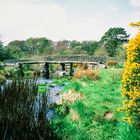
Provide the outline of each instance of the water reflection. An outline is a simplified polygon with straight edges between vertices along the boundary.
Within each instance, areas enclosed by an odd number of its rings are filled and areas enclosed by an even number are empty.
[[[38,93],[38,95],[36,97],[34,105],[34,115],[35,121],[37,121],[39,112],[43,111],[42,110],[43,107],[46,115],[46,119],[51,120],[49,119],[53,119],[56,115],[55,110],[53,108],[54,104],[58,101],[60,100],[60,96],[59,94],[62,90],[63,87],[61,86],[59,86],[53,83],[53,80],[42,78],[38,78],[36,81],[38,88],[40,85],[44,85],[48,86],[48,89],[44,92],[46,93],[40,93],[42,94]],[[4,86],[8,85],[12,83],[12,80],[7,79],[5,83],[5,85],[1,85],[0,87],[2,91],[4,87]],[[45,106],[46,104],[42,102],[45,101],[47,101],[47,106]],[[34,81],[33,79],[29,79],[32,81],[32,80]],[[27,80],[26,78],[25,80]],[[46,100],[43,100],[44,99]]]

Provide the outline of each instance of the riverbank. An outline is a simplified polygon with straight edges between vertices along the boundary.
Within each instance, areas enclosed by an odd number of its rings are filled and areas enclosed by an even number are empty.
[[[24,80],[19,83],[14,82],[13,84],[8,86],[4,88],[4,92],[0,96],[1,101],[0,112],[1,117],[0,118],[1,129],[0,136],[7,138],[11,138],[15,140],[20,138],[29,139],[33,139],[37,140],[41,138],[47,139],[66,140],[105,140],[103,139],[112,140],[138,140],[140,139],[138,130],[131,126],[125,123],[121,120],[123,114],[117,111],[117,108],[121,106],[121,91],[122,69],[115,69],[104,69],[96,70],[97,78],[88,78],[84,76],[80,78],[76,79],[66,79],[68,78],[49,80],[41,79],[37,82],[33,81]],[[38,101],[36,100],[39,99],[39,104],[37,103],[39,109],[36,108],[34,103]],[[52,104],[50,109],[50,99]],[[47,95],[51,95],[48,99]]]
[[[41,139],[54,139],[58,140],[62,138],[58,136],[53,132],[53,129],[50,123],[51,120],[57,115],[55,112],[55,102],[59,99],[59,95],[63,87],[66,85],[69,80],[65,79],[57,80],[38,79],[24,79],[20,78],[22,79],[12,80],[8,80],[0,86],[0,127],[1,133],[0,131],[0,136],[3,140],[8,139],[18,140],[19,139],[32,139],[36,140]]]
[[[70,139],[71,140],[105,140],[103,139],[110,140],[135,140],[140,139],[139,134],[132,126],[125,123],[121,120],[122,114],[116,110],[121,104],[121,85],[122,73],[122,69],[105,69],[98,72],[100,78],[95,81],[86,78],[82,78],[79,80],[72,80],[69,84],[64,87],[63,94],[61,95],[63,99],[63,103],[58,107],[59,117],[51,122],[57,135],[62,136],[64,140]]]

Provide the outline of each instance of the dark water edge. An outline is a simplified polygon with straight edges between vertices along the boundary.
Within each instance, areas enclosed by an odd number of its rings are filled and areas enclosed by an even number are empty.
[[[59,99],[60,101],[60,96],[59,94],[61,91],[63,87],[61,86],[59,86],[55,84],[53,84],[53,80],[49,79],[46,79],[42,77],[40,77],[35,80],[35,81],[37,85],[37,86],[42,85],[48,84],[50,85],[49,89],[45,92],[47,93],[43,93],[43,95],[39,93],[38,94],[36,97],[35,104],[35,114],[37,114],[37,111],[38,113],[40,106],[41,108],[43,97],[45,96],[47,97],[49,108],[47,112],[46,113],[46,119],[48,119],[49,120],[54,118],[55,116],[55,111],[56,110],[52,109],[52,107]],[[5,85],[11,84],[13,80],[9,79],[7,79],[5,83]],[[2,85],[0,86],[1,90],[3,90],[4,86]],[[29,80],[34,81],[34,79],[26,79],[24,80]]]
[[[62,88],[62,86],[60,86],[53,84],[53,80],[48,80],[43,78],[39,78],[35,80],[37,85],[48,84],[50,85],[48,91],[47,89],[46,93],[40,94],[36,94],[32,108],[33,113],[33,117],[31,118],[30,117],[31,116],[26,116],[26,115],[22,113],[21,112],[21,116],[18,116],[20,113],[19,114],[17,113],[17,114],[18,117],[14,119],[14,116],[12,116],[12,121],[11,119],[10,121],[8,116],[3,116],[3,112],[2,111],[5,111],[1,108],[0,115],[0,127],[2,131],[0,133],[0,139],[10,140],[27,139],[50,139],[48,140],[55,139],[53,140],[62,139],[56,135],[55,134],[52,129],[49,122],[50,121],[56,116],[55,110],[53,107],[53,103],[54,105],[56,101],[60,99],[59,93],[61,92]],[[18,122],[20,126],[20,122],[25,122],[26,126],[23,127],[21,126],[18,127]],[[12,84],[12,80],[7,80],[5,84],[5,85],[9,85]],[[4,90],[4,86],[1,86],[1,91]],[[45,119],[41,117],[45,115]],[[27,110],[27,114],[28,114],[31,115],[30,114]],[[33,119],[32,120],[28,120],[28,118],[29,117],[29,119]],[[22,120],[27,118],[27,120]],[[15,115],[16,113],[12,113]],[[0,105],[3,106],[4,108],[4,105]],[[47,101],[47,103],[44,102]],[[21,118],[21,121],[19,119]],[[28,124],[30,123],[32,123],[32,124]],[[40,120],[41,118],[41,122]],[[24,137],[23,135],[24,133]]]

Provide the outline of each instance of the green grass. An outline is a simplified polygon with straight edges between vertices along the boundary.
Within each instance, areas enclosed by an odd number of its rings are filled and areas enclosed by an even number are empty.
[[[73,79],[64,89],[64,94],[66,94],[68,90],[74,89],[76,91],[80,93],[84,96],[84,100],[77,101],[73,104],[69,106],[69,108],[75,110],[78,114],[80,119],[78,120],[74,120],[70,119],[70,115],[73,115],[69,113],[65,116],[64,116],[59,117],[53,121],[53,126],[55,126],[55,131],[58,135],[62,136],[64,140],[130,140],[130,135],[132,140],[139,140],[140,138],[138,134],[139,134],[132,126],[128,125],[127,125],[121,121],[122,114],[118,112],[117,113],[117,109],[121,104],[121,100],[122,100],[120,95],[121,91],[121,80],[122,70],[120,69],[107,69],[105,70],[101,70],[99,73],[100,79],[96,81],[92,81],[88,79],[84,78],[77,81],[73,81]],[[104,116],[106,112],[112,112],[114,117],[110,120],[106,120]],[[133,132],[133,135],[131,135],[131,132]],[[82,84],[83,82],[87,84]]]

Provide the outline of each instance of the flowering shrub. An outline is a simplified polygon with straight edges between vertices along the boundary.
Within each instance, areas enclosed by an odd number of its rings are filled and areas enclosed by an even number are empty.
[[[125,112],[125,116],[123,119],[129,123],[132,123],[138,126],[140,126],[140,33],[138,33],[135,38],[131,39],[129,42],[127,50],[127,60],[124,66],[123,78],[122,95],[121,93],[123,100],[123,107],[118,109],[119,111],[123,111]],[[131,23],[130,25],[138,28],[138,30],[140,26],[140,22],[136,22],[138,23]]]

